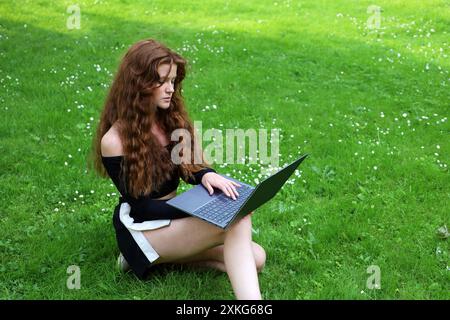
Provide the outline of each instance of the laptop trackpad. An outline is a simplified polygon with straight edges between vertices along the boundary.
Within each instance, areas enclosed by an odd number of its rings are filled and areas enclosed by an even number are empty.
[[[167,203],[173,206],[182,210],[192,212],[218,196],[223,193],[221,190],[214,188],[214,193],[210,196],[207,190],[202,184],[200,184],[187,191],[167,201]]]

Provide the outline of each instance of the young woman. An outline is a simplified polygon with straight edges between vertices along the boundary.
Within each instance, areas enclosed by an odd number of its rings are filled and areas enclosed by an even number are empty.
[[[252,241],[251,213],[225,230],[169,206],[166,201],[175,196],[180,177],[189,184],[203,184],[211,194],[215,187],[234,199],[239,196],[239,185],[219,175],[200,157],[202,163],[194,162],[195,144],[189,146],[186,139],[180,156],[191,147],[191,161],[174,162],[172,152],[175,143],[169,138],[175,129],[183,128],[194,138],[194,129],[185,108],[181,89],[186,70],[186,59],[155,40],[150,39],[134,43],[124,57],[108,94],[93,143],[94,166],[102,176],[111,178],[121,195],[113,215],[113,223],[120,253],[118,261],[123,268],[129,267],[140,278],[145,278],[151,266],[164,263],[177,263],[212,267],[227,273],[237,299],[261,299],[257,273],[264,267],[266,255],[263,248]]]

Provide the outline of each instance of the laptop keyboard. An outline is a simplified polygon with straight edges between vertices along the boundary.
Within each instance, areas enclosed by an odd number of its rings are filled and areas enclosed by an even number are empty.
[[[254,189],[245,185],[241,184],[237,189],[239,196],[234,200],[230,198],[223,193],[213,200],[209,202],[195,211],[194,210],[194,214],[202,217],[219,224],[226,222],[234,216],[241,206],[246,200],[253,190]]]

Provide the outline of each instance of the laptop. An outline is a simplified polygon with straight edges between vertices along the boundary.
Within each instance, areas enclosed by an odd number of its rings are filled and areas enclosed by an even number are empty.
[[[191,215],[213,224],[223,229],[226,229],[237,221],[273,198],[301,163],[309,154],[305,154],[293,162],[289,164],[264,180],[255,187],[234,179],[225,175],[222,176],[238,183],[242,186],[237,188],[239,196],[234,200],[225,195],[221,190],[214,188],[214,192],[211,196],[202,184],[197,185],[191,189],[167,201],[167,204]]]

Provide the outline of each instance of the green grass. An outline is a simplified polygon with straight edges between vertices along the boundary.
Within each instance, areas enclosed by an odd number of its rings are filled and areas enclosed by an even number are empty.
[[[436,229],[449,223],[449,51],[450,9],[447,1],[247,1],[243,4],[219,1],[130,1],[99,1],[78,1],[81,9],[81,30],[66,29],[68,1],[0,2],[0,193],[2,201],[0,212],[0,298],[12,299],[234,299],[233,292],[226,274],[185,270],[173,265],[160,269],[146,282],[114,271],[118,251],[110,218],[118,197],[111,183],[86,171],[86,159],[106,93],[121,58],[131,44],[145,38],[156,38],[184,55],[191,64],[184,85],[184,95],[191,119],[203,121],[203,130],[210,128],[281,128],[280,166],[307,152],[311,156],[301,165],[301,177],[295,176],[272,201],[257,210],[253,217],[254,239],[266,249],[268,260],[259,282],[265,299],[449,299],[449,240],[437,237]],[[253,184],[261,169],[258,165],[215,165],[218,170]],[[366,26],[368,5],[381,6],[381,30],[369,30]],[[81,271],[81,290],[67,290],[67,267],[78,264]],[[379,265],[381,272],[381,289],[367,289],[368,266]],[[204,109],[215,104],[217,109]]]

